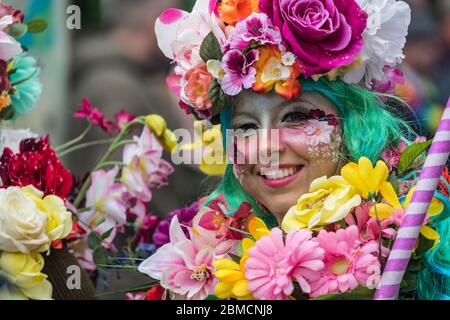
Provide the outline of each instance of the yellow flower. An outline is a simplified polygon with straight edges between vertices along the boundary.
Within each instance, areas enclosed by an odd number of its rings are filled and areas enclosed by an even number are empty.
[[[381,184],[387,180],[389,175],[389,171],[386,165],[383,161],[378,161],[374,169],[370,160],[365,157],[359,158],[358,164],[351,162],[344,166],[341,171],[341,175],[345,180],[356,188],[357,188],[361,196],[365,199],[372,199],[378,194]]]
[[[379,203],[372,207],[369,214],[373,217],[377,217],[380,219],[386,219],[392,216],[397,212],[399,212],[403,215],[406,209],[409,205],[415,190],[415,187],[409,191],[403,203],[401,203],[392,185],[388,182],[383,182],[380,187],[380,191],[384,199],[388,203]],[[440,235],[434,229],[427,225],[426,226],[427,220],[422,227],[420,233],[427,239],[435,241],[434,246],[438,244],[440,239]],[[427,218],[435,216],[443,212],[444,206],[440,200],[434,197],[427,212]]]
[[[147,127],[148,127],[158,140],[166,151],[171,152],[174,150],[177,144],[177,139],[175,135],[172,131],[167,128],[167,124],[164,118],[156,114],[152,114],[145,117],[145,123]]]
[[[47,276],[41,272],[44,265],[44,259],[40,254],[36,253],[29,255],[18,253],[11,253],[3,252],[0,257],[0,270],[5,273],[7,278],[13,285],[17,287],[24,296],[30,299],[39,300],[49,300],[52,296],[52,287],[50,283],[47,279]]]
[[[361,198],[358,194],[356,189],[347,182],[340,176],[334,176],[328,179],[325,176],[313,181],[310,188],[310,192],[301,196],[296,205],[291,208],[287,213],[282,222],[282,229],[286,232],[307,228],[310,229],[316,229],[341,220],[345,218],[354,207],[358,206],[361,202]]]
[[[47,221],[45,230],[48,237],[51,242],[55,240],[61,240],[67,237],[70,233],[72,229],[72,215],[66,208],[63,200],[57,196],[53,195],[49,195],[45,197],[43,193],[32,186],[28,186],[21,189],[29,198],[33,200],[37,208],[47,216]]]
[[[214,274],[219,281],[215,288],[215,295],[220,299],[235,298],[239,300],[252,300],[254,299],[251,292],[247,289],[248,281],[245,277],[245,263],[248,258],[248,250],[255,245],[255,241],[246,237],[241,243],[243,254],[239,264],[231,260],[224,258],[213,261],[213,266],[216,270]],[[250,234],[255,240],[259,240],[265,235],[269,234],[270,232],[264,222],[260,219],[255,217],[249,223],[248,229]]]
[[[164,118],[159,115],[155,114],[150,114],[152,115],[147,115],[145,118],[145,123],[146,125],[152,132],[156,137],[161,137],[164,132],[167,128],[167,124]]]
[[[180,147],[179,151],[185,151],[202,152],[202,157],[201,162],[199,165],[199,169],[206,174],[212,176],[220,176],[224,174],[226,168],[227,162],[225,153],[222,142],[222,137],[220,125],[216,125],[209,129],[205,129],[201,121],[196,121],[194,124],[194,129],[196,132],[196,136],[201,137],[191,144],[186,144]]]

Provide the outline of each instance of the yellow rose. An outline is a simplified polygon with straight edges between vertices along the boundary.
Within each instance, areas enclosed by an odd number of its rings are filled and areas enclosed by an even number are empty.
[[[44,194],[32,186],[29,186],[22,189],[25,194],[35,202],[37,208],[46,214],[47,218],[46,229],[46,233],[51,242],[55,240],[60,240],[66,238],[70,233],[72,229],[72,214],[66,209],[64,201],[60,198],[54,195],[43,197]]]
[[[282,225],[282,229],[286,232],[307,228],[310,229],[317,229],[326,225],[337,222],[345,218],[351,209],[361,204],[361,198],[358,194],[356,188],[353,187],[340,176],[334,176],[328,179],[325,176],[313,181],[310,188],[310,192],[301,196],[296,205],[291,208],[283,219]]]
[[[9,253],[3,252],[0,257],[0,270],[4,273],[11,284],[18,288],[25,297],[35,300],[49,300],[52,296],[52,286],[48,280],[46,275],[41,272],[44,265],[44,259],[40,254],[36,253],[29,255],[18,253]],[[21,297],[16,294],[15,293],[16,298]]]
[[[0,189],[0,250],[8,252],[21,252],[27,254],[34,251],[44,251],[48,250],[50,241],[46,233],[47,216],[25,192],[20,187],[10,187],[6,189]]]

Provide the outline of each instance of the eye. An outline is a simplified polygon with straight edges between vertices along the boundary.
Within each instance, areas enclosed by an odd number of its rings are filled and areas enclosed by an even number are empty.
[[[258,128],[258,126],[254,123],[245,123],[241,124],[233,126],[233,129],[236,130],[241,130],[245,131],[252,130],[257,130]]]
[[[295,111],[293,112],[288,113],[282,118],[282,122],[291,123],[298,123],[309,119],[311,117],[309,117],[304,113],[299,111]]]

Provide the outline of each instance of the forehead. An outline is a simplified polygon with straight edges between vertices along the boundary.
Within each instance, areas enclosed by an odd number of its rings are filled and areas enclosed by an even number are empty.
[[[298,98],[294,100],[287,100],[273,92],[266,94],[259,94],[251,90],[248,90],[241,93],[236,99],[233,117],[240,115],[249,114],[253,116],[272,115],[272,116],[282,112],[292,107],[300,105],[305,108],[312,109],[321,109],[327,113],[331,113],[337,115],[337,110],[333,103],[332,103],[318,92],[308,92],[304,93]]]

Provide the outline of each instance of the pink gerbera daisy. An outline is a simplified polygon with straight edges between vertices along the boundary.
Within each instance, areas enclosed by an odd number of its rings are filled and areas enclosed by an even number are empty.
[[[378,245],[376,241],[369,242],[365,244],[361,244],[359,240],[358,227],[354,225],[345,229],[341,229],[334,232],[320,231],[317,240],[321,248],[325,250],[324,267],[321,272],[320,278],[311,283],[312,292],[310,297],[315,297],[328,294],[342,293],[353,290],[359,285],[370,288],[375,287],[380,277],[380,264],[377,256]]]
[[[318,245],[317,241],[311,239],[312,233],[307,230],[302,230],[290,233],[286,238],[286,244],[283,240],[283,232],[278,228],[273,228],[269,235],[262,237],[249,251],[249,257],[245,265],[245,276],[248,281],[248,289],[252,292],[254,297],[259,300],[285,300],[292,294],[294,287],[292,279],[295,278],[304,292],[309,293],[311,289],[309,281],[319,278],[319,271],[324,267],[323,260],[324,251]]]

